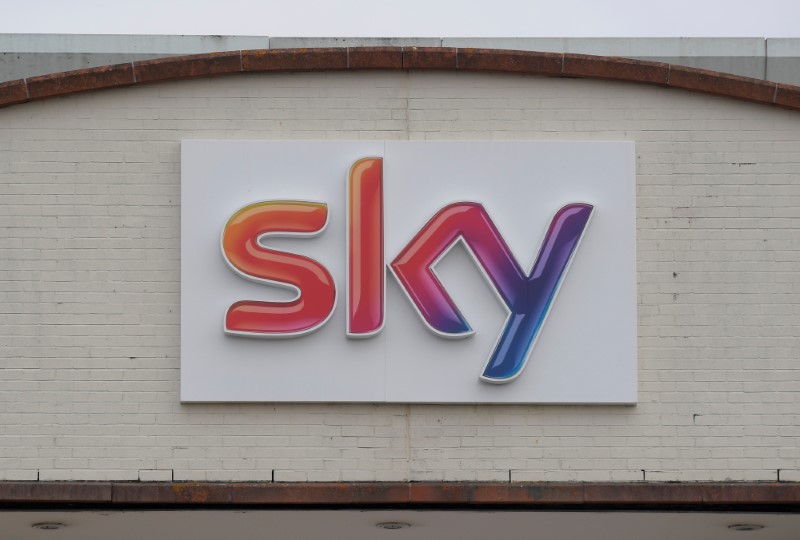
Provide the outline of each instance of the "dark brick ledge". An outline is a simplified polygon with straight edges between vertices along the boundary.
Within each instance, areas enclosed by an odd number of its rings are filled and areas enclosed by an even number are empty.
[[[682,66],[623,58],[575,54],[487,49],[419,47],[343,47],[339,48],[247,50],[163,58],[59,73],[0,83],[0,108],[26,102],[91,91],[165,81],[231,75],[245,73],[364,70],[431,70],[509,73],[555,77],[602,79],[661,86],[727,97],[800,111],[800,87]]]
[[[0,508],[15,507],[31,508],[52,507],[88,508],[100,506],[125,508],[134,507],[243,507],[254,506],[284,508],[376,508],[541,509],[564,508],[575,510],[613,509],[618,510],[650,509],[711,511],[715,510],[800,511],[800,483],[790,482],[653,483],[647,482],[617,483],[521,483],[431,482],[409,483],[398,482],[314,483],[142,482],[17,482],[0,482]]]

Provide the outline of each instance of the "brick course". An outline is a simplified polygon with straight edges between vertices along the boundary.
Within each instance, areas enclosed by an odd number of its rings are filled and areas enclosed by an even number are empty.
[[[24,102],[46,99],[77,93],[163,81],[233,75],[243,72],[287,72],[310,71],[427,69],[511,73],[565,77],[597,78],[657,85],[757,102],[792,109],[798,109],[797,99],[800,87],[763,80],[690,67],[618,57],[516,50],[434,47],[362,47],[347,47],[244,50],[169,57],[82,69],[5,82],[0,85],[0,108]]]

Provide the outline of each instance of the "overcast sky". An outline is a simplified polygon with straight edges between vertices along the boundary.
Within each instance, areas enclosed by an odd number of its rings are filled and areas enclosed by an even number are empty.
[[[527,37],[800,37],[800,0],[451,0],[87,0],[1,0],[0,33],[199,34],[282,36],[326,36]]]

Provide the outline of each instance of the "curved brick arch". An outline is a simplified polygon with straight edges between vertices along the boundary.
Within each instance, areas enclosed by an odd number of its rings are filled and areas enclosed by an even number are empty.
[[[403,47],[352,47],[347,48],[248,50],[155,59],[52,74],[0,83],[0,107],[77,93],[156,82],[220,76],[244,73],[365,70],[370,69],[395,70],[429,70],[510,73],[556,77],[603,79],[654,85],[744,100],[800,111],[800,87],[683,66],[613,57],[509,50]]]

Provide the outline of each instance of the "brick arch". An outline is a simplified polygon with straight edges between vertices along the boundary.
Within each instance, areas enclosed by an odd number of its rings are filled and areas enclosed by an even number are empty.
[[[345,48],[250,50],[213,53],[141,61],[59,73],[0,83],[0,107],[78,93],[164,81],[223,76],[245,73],[370,70],[425,70],[509,73],[555,77],[601,79],[653,85],[721,96],[796,110],[800,110],[800,87],[677,65],[613,57],[572,54],[488,49],[400,47],[351,47]]]

